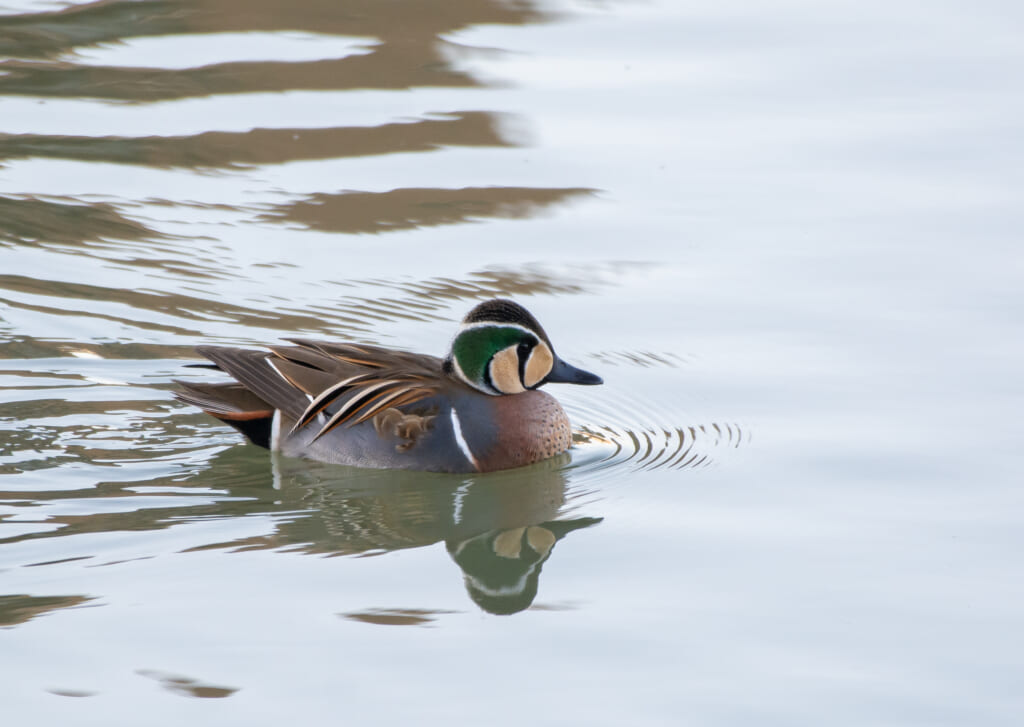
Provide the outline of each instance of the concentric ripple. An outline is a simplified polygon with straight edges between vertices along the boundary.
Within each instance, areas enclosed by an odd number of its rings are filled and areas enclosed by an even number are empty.
[[[687,416],[665,412],[655,405],[629,396],[628,401],[613,395],[599,400],[569,399],[564,402],[574,426],[573,466],[594,475],[606,471],[670,469],[695,469],[709,466],[750,439],[750,433],[737,423],[724,421],[686,421]]]

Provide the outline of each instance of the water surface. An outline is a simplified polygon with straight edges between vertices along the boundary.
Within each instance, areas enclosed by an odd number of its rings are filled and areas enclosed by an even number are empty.
[[[1018,724],[1021,718],[1022,493],[1022,222],[1024,14],[1014,3],[887,4],[878,2],[389,2],[118,0],[67,5],[8,1],[0,18],[0,629],[5,714],[21,722],[89,724],[265,724],[332,717],[357,724],[454,723],[484,719],[490,724]],[[518,471],[463,477],[367,471],[284,460],[243,442],[234,431],[174,400],[174,379],[216,375],[193,367],[195,344],[262,345],[291,336],[326,337],[443,354],[458,320],[480,299],[513,296],[540,318],[562,357],[604,377],[605,387],[550,387],[572,417],[576,443],[568,455]]]

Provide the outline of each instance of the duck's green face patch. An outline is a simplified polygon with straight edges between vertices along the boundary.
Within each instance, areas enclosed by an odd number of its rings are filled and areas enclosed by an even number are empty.
[[[538,342],[537,337],[518,326],[489,325],[477,325],[463,329],[453,341],[451,356],[466,383],[488,393],[517,393],[525,389],[522,383],[522,365]]]

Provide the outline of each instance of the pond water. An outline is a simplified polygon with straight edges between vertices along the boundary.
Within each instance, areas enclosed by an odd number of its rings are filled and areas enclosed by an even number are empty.
[[[7,0],[0,16],[0,687],[7,719],[33,724],[265,724],[326,718],[353,724],[682,724],[1017,725],[1024,716],[1023,674],[1024,274],[1024,6],[1008,2],[617,1],[108,0],[68,5]],[[231,428],[173,399],[174,379],[212,379],[216,373],[193,368],[195,344],[262,346],[293,335],[363,342],[443,355],[459,319],[479,300],[514,297],[542,321],[562,357],[605,378],[604,387],[548,387],[571,416],[577,443],[567,455],[525,469],[471,477],[368,471],[282,459],[244,442]]]

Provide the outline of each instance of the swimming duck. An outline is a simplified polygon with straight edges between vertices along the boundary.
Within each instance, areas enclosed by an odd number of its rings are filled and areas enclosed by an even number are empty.
[[[286,455],[363,467],[462,473],[500,470],[532,464],[565,451],[572,442],[569,420],[556,399],[538,388],[547,383],[602,384],[602,378],[560,360],[540,323],[522,306],[510,300],[494,299],[477,304],[464,318],[445,358],[360,344],[336,343],[304,339],[287,339],[291,345],[270,346],[268,351],[202,345],[195,350],[235,380],[221,383],[177,382],[183,387],[175,396],[241,431],[251,442]]]

